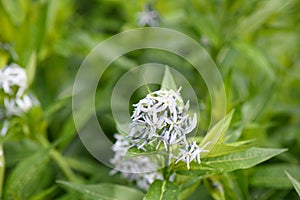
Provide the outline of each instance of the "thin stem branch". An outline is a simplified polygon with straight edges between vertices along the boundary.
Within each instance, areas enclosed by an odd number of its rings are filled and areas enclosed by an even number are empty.
[[[56,163],[57,164],[68,179],[69,180],[72,182],[80,182],[79,180],[74,173],[71,168],[68,164],[67,162],[60,152],[53,148],[50,151],[50,155],[51,157]],[[50,144],[48,140],[42,136],[40,137],[38,137],[39,142],[45,147],[47,148],[50,147]]]
[[[165,165],[163,173],[164,178],[168,183],[170,175],[169,169],[170,161],[170,145],[167,145],[167,155],[165,157]]]
[[[2,199],[2,194],[3,184],[5,173],[5,161],[3,148],[3,144],[1,143],[0,143],[0,199]]]

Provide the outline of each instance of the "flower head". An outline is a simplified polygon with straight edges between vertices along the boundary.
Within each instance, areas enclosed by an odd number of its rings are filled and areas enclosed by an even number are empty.
[[[31,95],[25,94],[27,95],[23,95],[21,98],[17,98],[16,101],[16,102],[18,106],[22,111],[22,112],[26,113],[27,112],[34,106],[39,104],[38,100],[33,96]]]
[[[185,105],[180,94],[180,89],[176,92],[173,90],[162,89],[151,93],[134,105],[134,111],[132,117],[131,115],[132,121],[130,125],[130,131],[129,136],[132,140],[135,146],[140,149],[144,149],[145,145],[155,143],[157,150],[162,142],[166,151],[169,145],[180,143],[187,143],[186,135],[192,131],[196,127],[197,119],[196,114],[194,114],[192,119],[187,113],[189,106],[189,101]]]
[[[144,10],[141,12],[140,12],[137,14],[138,18],[138,25],[141,26],[147,26],[154,27],[158,26],[159,21],[159,17],[157,11],[153,10],[150,5],[146,5]]]
[[[29,111],[34,105],[35,104],[37,104],[37,100],[30,96],[26,94],[21,97],[13,98],[4,98],[4,102],[5,114],[6,112],[5,116],[9,118],[9,117],[16,116],[21,116],[25,113]]]
[[[204,152],[208,152],[208,150],[205,150],[205,147],[210,143],[208,143],[202,147],[199,147],[199,144],[198,146],[194,140],[192,143],[187,145],[183,148],[179,149],[180,152],[179,153],[177,157],[177,161],[175,163],[182,161],[187,163],[187,168],[190,169],[190,162],[195,161],[199,162],[197,163],[200,164],[201,162],[200,157],[200,153]]]
[[[162,175],[156,171],[157,167],[156,163],[152,162],[149,158],[145,156],[141,156],[129,158],[126,158],[126,154],[131,145],[128,139],[124,135],[115,134],[116,141],[112,148],[115,153],[114,157],[109,161],[114,165],[114,169],[111,172],[111,174],[115,174],[116,172],[120,171],[122,177],[127,179],[130,181],[136,181],[137,185],[142,189],[147,190],[150,184],[156,179],[162,179]]]
[[[138,103],[133,105],[134,109],[131,119],[132,121],[129,127],[130,131],[126,136],[117,134],[115,135],[116,141],[112,148],[115,153],[114,157],[110,160],[115,168],[110,172],[113,174],[120,170],[121,176],[130,180],[134,180],[140,188],[147,189],[152,182],[156,179],[163,179],[162,174],[157,171],[158,165],[148,157],[144,156],[140,156],[127,158],[126,155],[128,150],[132,147],[136,147],[142,151],[146,151],[161,148],[164,156],[155,159],[164,159],[169,164],[172,160],[176,162],[182,161],[187,163],[187,168],[190,169],[190,162],[197,160],[200,164],[200,154],[208,151],[204,149],[207,146],[200,147],[194,142],[190,142],[186,135],[195,129],[197,122],[197,117],[195,112],[191,118],[188,113],[189,105],[189,100],[185,104],[180,94],[181,88],[176,91],[163,88],[157,91],[148,94],[145,98],[140,100]]]
[[[2,136],[6,135],[9,128],[9,119],[16,116],[20,118],[23,114],[28,112],[33,106],[38,104],[37,99],[32,96],[24,93],[27,88],[27,76],[25,70],[18,65],[13,63],[3,68],[0,72],[0,91],[2,90],[4,93],[4,97],[0,103],[1,107],[0,112],[0,120],[4,119],[4,123],[1,123],[2,126],[0,131]]]
[[[15,87],[17,88],[17,92],[16,96],[19,97],[23,94],[27,87],[27,78],[25,70],[18,65],[13,63],[7,66],[0,71],[0,88],[2,88],[5,93],[11,95],[13,94],[13,87]]]
[[[4,105],[6,113],[6,117],[9,117],[7,118],[14,116],[21,116],[22,112],[22,111],[18,106],[15,99],[13,99],[5,98],[4,101]]]

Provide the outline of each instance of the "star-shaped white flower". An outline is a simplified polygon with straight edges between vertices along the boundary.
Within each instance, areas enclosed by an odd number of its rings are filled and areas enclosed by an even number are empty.
[[[183,161],[183,162],[187,163],[187,168],[190,169],[190,162],[194,161],[195,159],[199,164],[201,163],[200,154],[204,152],[208,152],[208,150],[205,150],[206,146],[210,143],[205,144],[203,147],[199,147],[195,141],[194,141],[190,144],[185,146],[184,148],[178,150],[180,151],[177,157],[175,164],[179,162],[179,161]]]

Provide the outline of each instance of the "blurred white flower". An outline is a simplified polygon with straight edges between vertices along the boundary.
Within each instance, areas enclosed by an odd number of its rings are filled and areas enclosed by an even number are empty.
[[[16,96],[19,97],[23,94],[27,87],[27,78],[25,70],[18,65],[14,63],[3,68],[0,72],[0,86],[6,94],[12,95],[13,92],[12,87],[16,86],[18,88]]]
[[[138,23],[139,26],[147,26],[154,27],[158,26],[159,22],[159,17],[157,11],[151,9],[150,5],[146,5],[144,10],[141,12],[137,13]]]
[[[8,120],[4,120],[1,130],[0,134],[2,135],[0,136],[5,136],[8,130],[9,122]]]
[[[208,150],[205,150],[205,147],[210,143],[205,144],[203,147],[199,147],[199,144],[198,146],[194,140],[192,143],[187,145],[183,148],[179,149],[180,152],[179,153],[177,157],[177,162],[176,160],[175,164],[179,162],[180,161],[186,162],[187,164],[187,168],[190,169],[190,162],[195,161],[197,161],[199,165],[201,163],[200,156],[200,154],[204,152],[208,152]]]
[[[2,136],[6,135],[7,130],[8,128],[9,118],[16,116],[21,117],[23,114],[28,112],[34,105],[38,105],[38,100],[31,95],[25,94],[24,93],[27,88],[27,76],[25,70],[18,65],[13,63],[3,68],[0,72],[0,90],[2,89],[5,94],[7,95],[3,98],[3,102],[0,102],[1,106],[3,107],[0,111],[0,118],[5,120],[3,124],[2,123],[1,134]]]
[[[9,117],[7,118],[14,116],[21,116],[23,112],[22,111],[18,106],[15,99],[13,99],[5,98],[4,101],[4,105],[6,113],[6,117]]]
[[[19,98],[16,99],[16,103],[19,108],[24,112],[28,112],[33,106],[38,104],[36,99],[33,96],[25,95],[23,97]]]
[[[133,143],[137,148],[145,150],[144,146],[155,142],[157,150],[162,142],[166,151],[169,145],[180,143],[187,144],[186,134],[190,133],[196,126],[197,122],[196,114],[194,114],[193,118],[189,117],[187,112],[189,107],[189,101],[184,106],[182,98],[180,95],[180,89],[176,92],[172,90],[161,89],[161,90],[156,91],[149,94],[143,99],[138,102],[139,103],[132,105],[135,107],[132,117],[131,115],[132,121],[130,125],[130,131],[129,136],[132,140]]]
[[[38,104],[36,99],[30,95],[27,95],[27,94],[20,97],[18,97],[14,99],[4,98],[4,104],[5,112],[5,116],[9,118],[9,117],[16,116],[22,116],[24,112],[25,113],[28,112],[33,106]]]
[[[131,146],[129,140],[124,135],[115,134],[115,138],[117,139],[116,143],[113,145],[112,149],[115,153],[114,157],[109,161],[114,165],[114,169],[110,173],[111,175],[116,173],[119,171],[122,177],[127,179],[130,181],[136,181],[137,185],[143,190],[147,190],[150,184],[156,179],[162,179],[162,175],[156,171],[157,167],[156,163],[152,162],[148,157],[143,156],[128,158],[125,157],[127,151]]]

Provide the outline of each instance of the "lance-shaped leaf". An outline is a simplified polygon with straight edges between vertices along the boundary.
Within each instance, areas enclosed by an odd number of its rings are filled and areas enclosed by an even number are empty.
[[[293,174],[294,178],[299,179],[300,177],[300,166],[299,166],[295,164],[266,164],[268,165],[263,165],[256,167],[250,171],[249,172],[249,177],[250,185],[253,187],[264,187],[280,189],[290,189],[293,187],[290,181],[287,177],[284,171],[288,171],[292,174]]]
[[[299,196],[300,196],[300,182],[293,178],[289,173],[285,171],[285,172],[293,185]]]
[[[37,56],[35,51],[32,52],[34,53],[32,53],[26,66],[26,72],[28,79],[28,85],[31,85],[34,79],[36,72],[36,68]]]
[[[209,153],[206,157],[215,157],[229,154],[241,151],[243,151],[250,148],[250,145],[233,146],[235,145],[233,144],[216,144],[212,150]]]
[[[202,158],[206,157],[218,142],[222,139],[229,127],[234,111],[232,111],[228,114],[211,129],[206,135],[200,144],[200,146],[203,146],[207,144],[206,148],[205,149],[209,151],[207,152],[202,153]]]
[[[179,199],[187,199],[191,194],[195,192],[195,191],[198,187],[201,182],[201,177],[185,176],[177,175],[176,178],[176,183],[179,187]]]
[[[62,181],[56,181],[60,184],[66,188],[71,189],[78,192],[83,195],[84,199],[99,200],[117,200],[121,199],[128,200],[141,200],[145,194],[140,191],[139,190],[124,186],[115,184],[105,183],[98,184],[94,185],[90,185],[76,184],[68,182]]]
[[[7,1],[1,0],[0,3],[3,7],[4,9],[7,13],[9,17],[9,18],[13,24],[17,26],[21,24],[24,21],[26,13],[25,14],[26,1],[17,0],[13,1]]]
[[[146,195],[143,200],[174,200],[178,199],[178,197],[179,191],[178,186],[171,182],[156,180],[151,184],[149,189]]]
[[[13,170],[9,175],[6,186],[5,194],[5,198],[9,199],[19,197],[24,199],[28,199],[30,197],[34,194],[38,192],[45,183],[43,182],[47,181],[48,177],[45,177],[43,172],[45,172],[49,159],[49,155],[50,149],[42,149],[31,156],[21,161]],[[52,173],[46,173],[50,175]]]
[[[216,157],[208,158],[203,159],[201,164],[194,162],[191,163],[191,169],[189,170],[186,169],[186,163],[179,163],[177,167],[175,164],[174,170],[178,172],[176,173],[187,175],[199,175],[201,176],[211,174],[223,173],[233,171],[239,169],[246,169],[252,167],[269,159],[287,150],[285,149],[279,149],[261,148],[257,148],[253,147],[246,150]]]
[[[178,89],[174,79],[170,71],[168,66],[166,66],[162,82],[162,88],[171,89],[175,91],[179,90]]]

